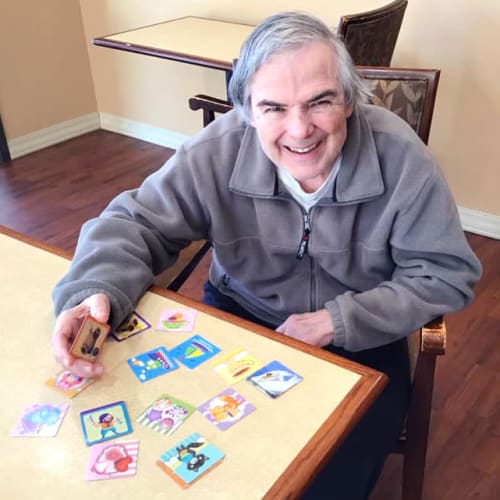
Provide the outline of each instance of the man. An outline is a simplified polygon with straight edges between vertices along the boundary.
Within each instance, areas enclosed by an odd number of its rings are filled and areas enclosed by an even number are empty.
[[[116,328],[160,272],[173,263],[179,251],[193,240],[206,239],[213,243],[213,259],[204,299],[207,303],[276,329],[280,333],[315,345],[384,371],[391,378],[388,386],[307,493],[310,498],[332,497],[349,500],[367,497],[401,429],[409,394],[409,373],[405,337],[433,317],[464,307],[472,298],[472,287],[481,274],[480,265],[464,238],[453,199],[431,154],[408,125],[383,108],[362,104],[366,93],[342,43],[318,20],[302,13],[281,13],[267,19],[257,27],[244,44],[229,89],[235,108],[182,146],[163,168],[148,178],[139,189],[119,195],[98,218],[84,225],[72,265],[53,293],[57,318],[52,341],[55,355],[62,365],[81,376],[100,376],[104,367],[73,358],[67,349],[85,311]]]

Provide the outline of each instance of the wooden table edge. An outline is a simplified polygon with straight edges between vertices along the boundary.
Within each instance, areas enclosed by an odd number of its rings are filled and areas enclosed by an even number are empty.
[[[111,34],[92,38],[93,45],[125,51],[170,60],[182,62],[204,67],[226,71],[232,71],[233,67],[233,61],[227,61],[196,56],[174,51],[159,49],[151,46],[129,43],[110,39],[130,32],[184,19],[200,19],[219,23],[234,24],[243,26],[255,27],[244,23],[234,23],[227,21],[206,18],[198,16],[185,16],[169,20]]]

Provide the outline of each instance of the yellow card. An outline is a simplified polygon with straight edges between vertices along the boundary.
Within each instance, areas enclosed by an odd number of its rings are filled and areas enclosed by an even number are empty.
[[[209,365],[214,369],[214,371],[224,378],[229,384],[234,384],[245,378],[263,366],[261,362],[241,347],[227,354],[220,356]]]

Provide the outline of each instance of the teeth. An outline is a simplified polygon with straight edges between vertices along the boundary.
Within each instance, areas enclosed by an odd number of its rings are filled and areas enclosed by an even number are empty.
[[[288,146],[287,147],[291,152],[300,153],[307,153],[313,150],[317,145],[317,143],[314,144],[308,147],[302,148],[295,148]]]

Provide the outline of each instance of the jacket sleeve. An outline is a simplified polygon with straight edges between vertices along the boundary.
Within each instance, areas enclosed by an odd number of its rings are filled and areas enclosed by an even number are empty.
[[[436,169],[416,193],[395,216],[389,242],[394,266],[392,277],[372,289],[358,293],[350,291],[340,295],[326,304],[334,323],[334,344],[352,351],[371,348],[397,340],[413,332],[435,317],[464,308],[473,299],[473,286],[481,276],[481,265],[469,246],[461,226],[456,206],[440,170]]]
[[[192,241],[206,237],[205,230],[208,226],[208,219],[198,196],[200,184],[204,181],[193,175],[181,148],[160,170],[148,177],[138,189],[122,193],[114,199],[98,218],[89,221],[83,225],[74,257],[68,272],[56,285],[52,293],[56,314],[78,304],[88,296],[101,292],[109,297],[111,304],[110,324],[114,329],[131,312],[142,295],[152,283],[155,276],[174,263],[180,251]]]

